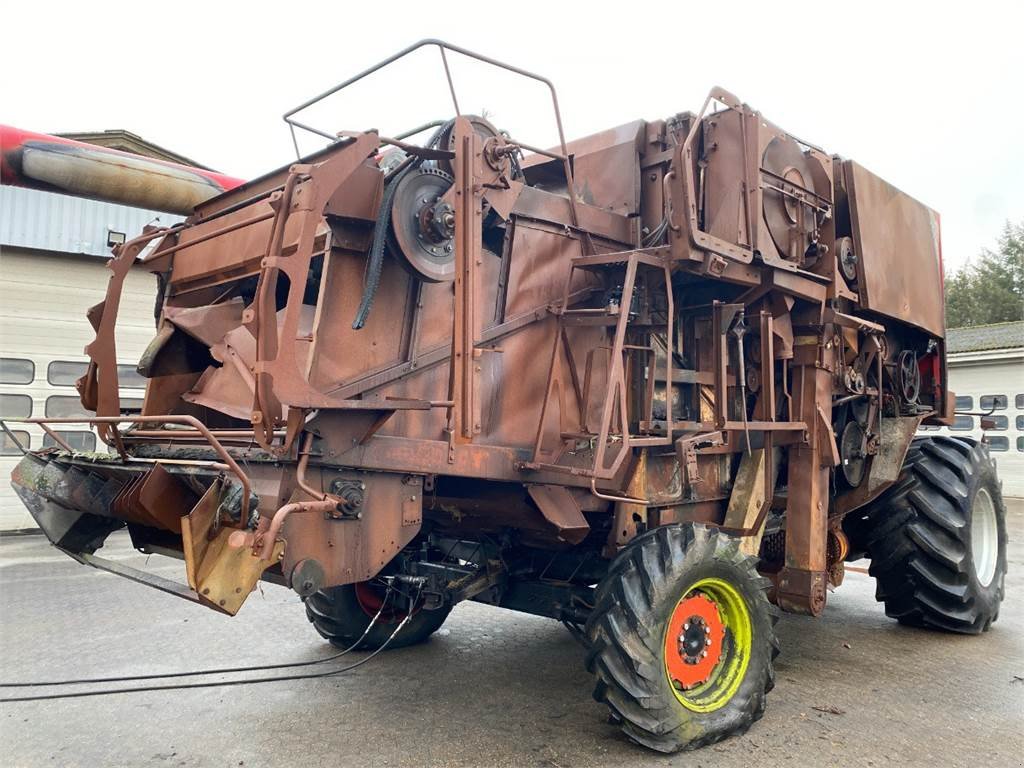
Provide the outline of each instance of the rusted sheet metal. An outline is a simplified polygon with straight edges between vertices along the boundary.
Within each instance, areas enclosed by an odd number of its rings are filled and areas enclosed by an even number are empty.
[[[323,579],[321,586],[348,584],[367,580],[377,573],[416,536],[420,529],[419,521],[410,521],[402,511],[407,504],[422,509],[422,479],[387,473],[366,474],[318,469],[319,481],[326,490],[330,490],[333,483],[351,483],[359,489],[360,502],[350,515],[336,515],[314,512],[292,514],[285,519],[281,531],[285,546],[281,566],[286,578],[290,580],[296,567],[304,561],[314,560],[322,567]]]
[[[168,473],[162,465],[158,464],[143,477],[139,487],[136,503],[146,516],[155,522],[157,527],[176,533],[181,533],[181,519],[183,511],[192,509],[198,500],[197,494],[179,479]]]
[[[235,297],[228,301],[214,305],[198,307],[181,307],[165,306],[164,311],[164,318],[172,325],[184,331],[199,341],[211,347],[221,341],[229,331],[237,328],[241,325],[244,303],[241,298]]]
[[[541,511],[547,521],[557,529],[557,535],[560,540],[572,544],[578,544],[585,538],[590,528],[573,494],[563,486],[551,485],[529,485],[528,490],[529,494]]]
[[[192,213],[195,206],[241,184],[243,180],[209,171],[52,136],[0,125],[0,177],[3,183],[185,215]]]
[[[533,187],[525,187],[516,202],[512,212],[521,216],[558,225],[572,225],[572,210],[567,198],[549,193]],[[579,226],[594,236],[622,245],[632,245],[635,241],[634,227],[626,216],[597,207],[578,203]]]
[[[945,331],[939,217],[937,213],[853,161],[845,161],[843,168],[850,199],[853,237],[858,257],[858,275],[862,306],[884,315],[900,319],[925,330],[938,337],[944,337]]]
[[[568,143],[566,148],[573,161],[574,174],[579,178],[576,193],[584,203],[628,216],[639,214],[641,189],[640,170],[640,157],[648,123],[639,119]],[[564,178],[558,160],[539,154],[525,156],[522,164],[529,178],[545,182],[545,188],[564,188]]]

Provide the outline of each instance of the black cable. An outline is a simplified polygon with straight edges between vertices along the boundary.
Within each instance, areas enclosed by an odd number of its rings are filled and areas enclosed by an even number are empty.
[[[82,691],[70,693],[12,697],[0,699],[0,704],[7,703],[78,698],[126,693],[132,693],[236,686],[262,683],[323,678],[334,676],[354,669],[369,661],[386,648],[398,633],[408,622],[412,614],[410,613],[403,619],[385,642],[366,657],[351,665],[334,671],[250,679],[160,686],[147,686],[91,691]]]
[[[367,263],[364,291],[352,327],[355,331],[363,328],[373,305],[380,280],[383,266],[383,258],[387,232],[391,219],[392,203],[402,180],[419,166],[419,162],[415,161],[395,176],[393,180],[385,189],[379,214],[373,230],[373,237]]]
[[[330,656],[314,660],[268,665],[259,665],[156,674],[134,675],[97,678],[86,678],[56,681],[42,681],[19,683],[0,683],[0,688],[31,687],[39,687],[136,681],[236,673],[312,666],[336,660],[352,651],[364,640],[381,616],[392,593],[392,588],[388,585],[388,591],[382,601],[381,606],[360,637],[349,647]],[[21,699],[0,699],[0,704],[4,701],[15,701]]]

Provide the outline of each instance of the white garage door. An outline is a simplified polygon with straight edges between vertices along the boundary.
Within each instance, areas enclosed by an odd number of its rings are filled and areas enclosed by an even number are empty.
[[[73,384],[85,368],[84,348],[93,338],[93,331],[86,318],[87,309],[103,300],[110,273],[103,258],[87,256],[62,256],[5,247],[0,255],[0,416],[74,416],[84,413]],[[119,310],[117,344],[122,404],[141,407],[144,382],[134,371],[137,360],[154,334],[153,308],[155,295],[155,277],[140,269],[128,275]],[[7,434],[0,435],[0,531],[33,528],[35,524],[12,489],[8,479],[21,454]],[[106,449],[87,428],[71,425],[62,429],[62,436],[78,450]],[[10,424],[18,440],[33,450],[51,444],[39,427]]]
[[[1024,358],[1019,357],[990,362],[951,363],[949,370],[949,385],[957,397],[956,409],[959,413],[952,428],[928,428],[920,434],[949,434],[984,439],[996,461],[1004,496],[1024,497]],[[968,415],[964,412],[976,414],[987,413],[995,425],[992,429],[981,431],[981,415]]]

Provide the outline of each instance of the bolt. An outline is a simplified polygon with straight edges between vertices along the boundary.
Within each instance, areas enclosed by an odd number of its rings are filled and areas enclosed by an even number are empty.
[[[226,602],[224,599],[219,600],[219,606],[224,606]]]
[[[701,652],[701,657],[705,657],[708,655],[707,650],[705,650]]]
[[[712,643],[711,639],[710,638],[706,638],[705,643],[706,646],[710,646]]]
[[[706,626],[704,627],[705,634],[710,634],[710,627]]]
[[[684,623],[683,628],[684,631],[689,629],[690,628],[690,624],[688,623]]]

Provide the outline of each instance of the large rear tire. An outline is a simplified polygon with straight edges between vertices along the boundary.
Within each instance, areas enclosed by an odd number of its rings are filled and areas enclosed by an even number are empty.
[[[877,580],[876,598],[885,605],[886,614],[906,625],[934,628],[965,634],[978,634],[988,630],[997,617],[1004,592],[1006,565],[1006,512],[994,462],[984,444],[964,438],[939,436],[914,439],[899,480],[863,512],[854,513],[871,562],[869,571]]]
[[[394,593],[374,626],[366,633],[367,628],[380,608],[383,591],[367,583],[328,588],[317,592],[304,600],[307,617],[319,634],[338,648],[348,648],[359,641],[356,650],[375,650],[383,645],[406,615],[406,600]],[[435,610],[416,609],[407,624],[388,645],[389,649],[404,647],[423,642],[441,627],[452,608],[446,607]]]
[[[595,699],[606,703],[628,738],[662,753],[698,748],[746,731],[763,714],[766,694],[774,684],[773,660],[779,651],[774,629],[777,613],[765,596],[769,582],[756,572],[757,559],[740,553],[738,540],[703,525],[675,524],[656,528],[634,539],[617,557],[597,589],[595,606],[585,628],[590,647],[586,667],[596,675]]]

